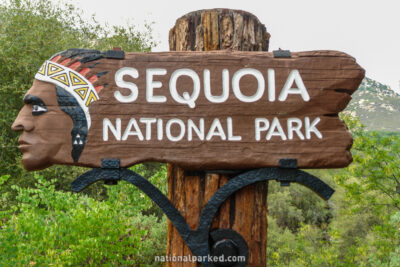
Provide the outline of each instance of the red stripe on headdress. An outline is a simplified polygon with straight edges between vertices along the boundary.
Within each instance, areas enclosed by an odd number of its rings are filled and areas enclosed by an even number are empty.
[[[85,68],[80,71],[79,72],[79,73],[84,76],[92,69],[88,68]]]
[[[79,61],[77,61],[73,63],[69,66],[68,65],[69,68],[74,70],[78,68],[81,64],[81,62]]]
[[[51,61],[56,62],[61,58],[61,55],[58,55],[52,59],[51,60]]]
[[[58,64],[66,66],[71,60],[72,59],[67,58],[65,59]]]
[[[96,82],[98,78],[96,75],[92,75],[88,80],[92,83]]]

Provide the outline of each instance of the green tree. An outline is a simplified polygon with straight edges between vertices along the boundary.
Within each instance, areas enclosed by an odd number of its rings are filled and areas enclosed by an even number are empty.
[[[268,262],[272,266],[399,266],[400,237],[399,184],[400,136],[375,132],[367,132],[356,117],[342,116],[354,137],[354,142],[352,151],[354,162],[346,168],[341,170],[314,170],[312,173],[334,187],[336,192],[329,201],[327,205],[305,189],[294,185],[289,188],[282,188],[270,182],[269,205]]]
[[[33,175],[23,170],[20,163],[21,154],[17,147],[17,134],[11,131],[10,127],[23,104],[22,99],[25,92],[30,88],[35,74],[43,62],[55,53],[70,48],[90,48],[104,50],[120,47],[126,51],[148,51],[156,44],[151,36],[151,25],[147,25],[147,30],[140,32],[132,25],[108,27],[100,24],[94,20],[86,21],[81,16],[82,12],[70,4],[56,5],[50,0],[37,1],[31,0],[8,0],[0,3],[0,137],[0,175],[10,174],[12,178],[8,180],[3,187],[3,192],[10,191],[10,184],[29,185],[34,185]],[[56,189],[69,189],[69,183],[84,169],[70,167],[54,166],[39,173],[48,179],[57,178]],[[104,195],[103,187],[94,186],[86,191],[92,195]]]
[[[389,210],[400,210],[400,135],[387,135],[377,132],[366,132],[363,125],[359,121],[346,115],[344,118],[352,131],[354,138],[354,143],[352,152],[354,161],[346,170],[335,176],[336,182],[347,189],[348,194],[356,201],[371,204],[375,209],[386,208]]]
[[[348,206],[340,214],[343,220],[352,218],[353,222],[348,224],[354,226],[352,230],[345,224],[337,224],[336,228],[342,240],[342,250],[349,252],[350,247],[354,248],[354,257],[368,259],[374,262],[390,263],[390,255],[400,247],[400,230],[393,221],[392,217],[400,210],[400,164],[400,135],[388,135],[377,132],[368,132],[364,130],[364,126],[356,119],[349,116],[343,116],[354,137],[354,143],[352,151],[354,162],[347,168],[335,175],[335,180],[346,192]]]

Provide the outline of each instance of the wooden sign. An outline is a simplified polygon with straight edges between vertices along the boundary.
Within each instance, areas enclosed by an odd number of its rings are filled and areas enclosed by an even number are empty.
[[[231,52],[227,51],[197,52],[126,53],[120,51],[110,51],[103,53],[93,50],[71,49],[58,54],[45,62],[36,75],[33,85],[24,98],[25,105],[13,125],[13,129],[22,132],[19,142],[23,157],[22,161],[25,168],[31,170],[45,168],[53,164],[66,164],[93,167],[99,167],[103,158],[119,158],[123,167],[146,161],[171,162],[190,169],[242,169],[277,166],[280,159],[296,159],[300,168],[346,167],[352,160],[349,150],[352,144],[352,136],[338,116],[351,99],[351,95],[358,87],[364,76],[364,70],[347,54],[335,51],[318,51],[291,53],[291,57],[281,58],[267,52]]]

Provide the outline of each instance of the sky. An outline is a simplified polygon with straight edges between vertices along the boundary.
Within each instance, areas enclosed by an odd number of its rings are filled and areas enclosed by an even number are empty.
[[[140,30],[146,22],[154,22],[153,27],[154,38],[160,43],[152,51],[168,51],[168,33],[178,18],[190,12],[202,9],[221,8],[240,9],[254,14],[264,24],[271,35],[269,52],[280,48],[294,51],[327,50],[337,50],[345,52],[356,58],[358,64],[366,70],[366,76],[389,86],[395,91],[400,92],[400,52],[400,1],[396,0],[300,0],[263,0],[259,1],[245,0],[202,0],[198,1],[192,0],[167,0],[161,1],[151,0],[114,0],[110,1],[88,0],[70,0],[69,2],[83,10],[83,15],[88,18],[94,14],[99,22],[115,25],[124,25],[128,21],[138,26]]]

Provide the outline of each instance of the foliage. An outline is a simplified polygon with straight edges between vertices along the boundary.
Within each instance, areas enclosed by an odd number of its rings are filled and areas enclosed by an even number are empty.
[[[7,192],[6,192],[0,195],[0,207],[2,207],[2,209],[0,209],[0,229],[2,228],[5,223],[9,218],[12,213],[11,207],[9,199],[9,195],[11,195]],[[1,190],[3,185],[10,177],[9,175],[3,175],[1,176],[0,177],[0,192],[3,191]]]
[[[268,200],[269,205],[268,228],[268,246],[267,250],[269,266],[303,266],[307,265],[316,266],[330,266],[336,259],[335,254],[328,250],[329,238],[328,226],[332,219],[334,211],[331,203],[327,203],[319,198],[316,194],[310,192],[310,190],[300,185],[293,184],[289,187],[281,187],[278,183],[270,182]],[[329,172],[314,171],[313,174],[326,180],[330,177]],[[331,179],[327,183],[333,183]]]
[[[281,188],[276,184],[270,183],[269,199],[268,260],[270,266],[399,266],[400,238],[399,192],[398,182],[399,178],[400,148],[400,135],[372,132],[367,132],[358,119],[343,114],[343,118],[354,136],[354,143],[352,151],[354,162],[347,168],[340,170],[328,170],[312,171],[312,173],[334,187],[336,191],[332,198],[327,203],[317,198],[306,189],[291,185],[290,188]]]
[[[269,215],[275,218],[277,225],[283,229],[288,228],[290,231],[295,232],[304,224],[311,224],[325,229],[332,217],[332,209],[326,202],[322,201],[317,195],[313,193],[307,188],[294,184],[286,188],[281,186],[277,183],[271,183],[269,185],[269,195],[268,197]],[[320,177],[328,175],[325,173],[319,172],[319,174],[313,174]]]
[[[325,239],[324,234],[318,227],[308,224],[304,224],[298,229],[297,233],[294,233],[288,229],[283,229],[279,227],[273,217],[269,217],[268,220],[269,233],[268,248],[268,266],[275,266],[338,266],[337,256],[333,250],[326,244],[330,243]]]
[[[365,234],[360,236],[360,247],[364,247],[365,258],[375,261],[390,262],[390,255],[400,247],[399,229],[393,222],[391,218],[394,214],[400,210],[400,170],[398,167],[400,163],[400,135],[393,135],[381,134],[377,132],[368,132],[364,131],[364,126],[360,124],[359,120],[348,116],[344,116],[345,121],[349,124],[354,136],[354,146],[352,151],[354,162],[347,168],[335,175],[335,182],[346,190],[346,201],[348,205],[346,216],[357,214],[359,215],[357,231],[359,233],[362,228]],[[366,240],[362,240],[361,237],[366,237]],[[352,235],[354,240],[354,234],[350,232]]]
[[[357,120],[353,120],[354,147],[353,152],[354,163],[343,172],[335,177],[337,183],[346,188],[349,195],[357,202],[369,202],[375,209],[387,208],[400,210],[400,138],[396,135],[382,135],[377,132],[365,132]],[[352,119],[345,117],[348,121]]]
[[[3,220],[0,231],[0,266],[32,266],[55,265],[82,266],[86,265],[95,266],[103,265],[116,266],[151,264],[154,260],[155,255],[165,254],[166,221],[165,217],[160,219],[152,215],[142,215],[141,210],[150,207],[148,198],[144,198],[136,187],[126,184],[121,184],[114,187],[108,187],[109,199],[101,202],[84,195],[58,191],[55,190],[54,180],[48,181],[36,174],[36,188],[13,187],[18,193],[16,211],[8,220]],[[160,177],[165,177],[165,170],[156,173],[149,179],[154,183],[161,182]]]
[[[22,97],[31,85],[34,75],[44,61],[55,53],[69,48],[80,47],[104,50],[120,47],[126,51],[149,51],[155,44],[151,34],[151,25],[146,25],[147,30],[140,32],[131,24],[111,27],[99,24],[94,18],[90,21],[84,20],[81,16],[82,12],[71,4],[56,5],[50,0],[37,1],[31,0],[8,0],[0,3],[0,130],[0,175],[10,174],[12,179],[8,180],[0,193],[7,191],[13,192],[10,188],[11,184],[17,184],[21,186],[33,185],[35,180],[32,174],[26,172],[20,165],[20,153],[17,147],[17,133],[12,132],[10,128],[22,105]],[[57,178],[56,189],[69,190],[69,184],[75,177],[83,172],[84,168],[54,166],[39,173],[48,179]],[[94,197],[101,199],[105,197],[105,192],[102,186],[94,186],[84,192]],[[0,207],[1,211],[5,207]]]
[[[161,218],[162,212],[154,212],[158,209],[153,206],[156,206],[149,197],[135,187],[128,183],[124,181],[120,181],[117,185],[108,187],[108,200],[113,201],[119,205],[115,207],[119,209],[123,212],[128,216],[135,216],[140,213],[149,214],[157,214]],[[164,165],[157,167],[157,169],[149,172],[148,168],[146,168],[146,165],[140,164],[130,168],[135,172],[140,174],[144,177],[148,177],[149,181],[165,194],[166,194],[167,190],[166,173],[166,166]]]
[[[120,47],[126,51],[148,51],[156,44],[151,36],[151,25],[147,25],[145,32],[139,32],[133,25],[117,26],[111,27],[99,24],[95,19],[87,21],[82,18],[80,10],[69,4],[56,5],[50,0],[37,1],[31,0],[10,0],[0,3],[0,90],[0,229],[0,266],[45,265],[115,265],[147,264],[152,262],[152,253],[165,253],[165,220],[149,201],[144,199],[131,185],[119,185],[105,189],[102,185],[95,185],[86,190],[86,196],[62,192],[57,190],[68,191],[70,182],[78,175],[83,172],[84,168],[55,166],[34,174],[25,172],[20,164],[20,153],[17,148],[17,134],[11,131],[10,127],[22,105],[22,97],[31,85],[34,75],[43,62],[55,53],[70,48],[81,47],[105,50]],[[159,172],[160,167],[157,165],[142,173],[147,177],[155,175],[154,182],[162,176]],[[142,215],[141,208],[148,211],[146,215]],[[97,201],[109,197],[106,201]]]

